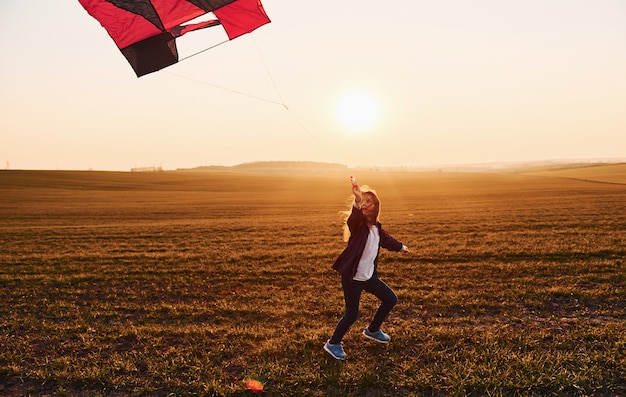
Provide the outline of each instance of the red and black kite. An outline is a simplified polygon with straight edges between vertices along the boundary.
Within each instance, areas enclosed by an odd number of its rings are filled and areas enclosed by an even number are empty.
[[[270,21],[264,10],[260,0],[78,0],[88,13],[101,23],[133,68],[138,77],[151,73],[178,62],[178,55],[175,39],[188,32],[221,24],[230,40],[251,32]],[[217,19],[184,25],[184,24],[211,11]]]

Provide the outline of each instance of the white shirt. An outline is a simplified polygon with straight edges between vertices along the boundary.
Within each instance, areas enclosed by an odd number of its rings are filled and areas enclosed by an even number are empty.
[[[367,281],[372,277],[374,270],[374,261],[378,253],[380,241],[380,237],[378,228],[375,225],[370,228],[369,233],[363,253],[358,264],[356,273],[353,278],[355,281]]]

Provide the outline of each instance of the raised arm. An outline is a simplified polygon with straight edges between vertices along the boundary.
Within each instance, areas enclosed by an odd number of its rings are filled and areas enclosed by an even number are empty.
[[[354,177],[355,176],[351,176],[350,179],[352,186],[352,191],[355,197],[355,203],[357,207],[361,204],[362,198],[362,194],[361,190]]]

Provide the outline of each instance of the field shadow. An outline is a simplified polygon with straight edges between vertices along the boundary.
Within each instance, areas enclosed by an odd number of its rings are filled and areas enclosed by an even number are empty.
[[[322,377],[324,384],[329,385],[335,386],[340,384],[341,373],[345,361],[338,360],[331,357],[326,353],[324,352],[325,357],[320,361],[320,369],[322,373]]]

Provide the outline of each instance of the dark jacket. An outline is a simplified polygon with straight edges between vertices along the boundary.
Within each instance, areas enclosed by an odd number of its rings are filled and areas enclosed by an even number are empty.
[[[369,233],[366,219],[361,210],[353,206],[352,211],[346,222],[350,231],[350,237],[346,247],[333,264],[332,268],[336,270],[341,274],[342,278],[352,280],[356,273],[358,264],[365,247]],[[381,247],[391,251],[401,251],[403,244],[393,238],[383,230],[380,222],[377,222],[377,227],[379,231],[380,239],[378,250],[374,263],[374,272],[373,277],[377,276],[378,255]]]

